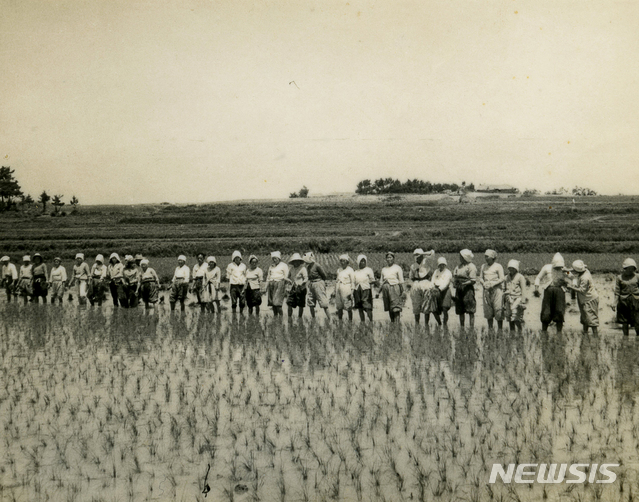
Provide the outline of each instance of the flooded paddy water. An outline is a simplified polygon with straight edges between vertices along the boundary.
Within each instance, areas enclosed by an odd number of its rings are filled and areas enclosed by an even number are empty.
[[[608,292],[613,284],[598,276],[602,328],[598,336],[581,334],[573,302],[564,334],[538,332],[538,299],[530,299],[524,334],[486,332],[479,306],[475,331],[460,331],[453,315],[449,331],[414,325],[408,303],[401,325],[391,325],[379,311],[372,326],[324,319],[273,319],[269,312],[259,318],[202,315],[197,308],[172,315],[163,307],[153,316],[137,311],[52,306],[1,304],[0,361],[0,499],[33,501],[198,500],[266,501],[331,500],[634,500],[639,492],[638,340],[612,328]],[[493,463],[616,463],[617,480],[611,484],[488,484]]]

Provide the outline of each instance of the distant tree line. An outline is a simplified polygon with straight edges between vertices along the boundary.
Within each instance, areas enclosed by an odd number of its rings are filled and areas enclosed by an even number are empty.
[[[398,179],[388,178],[380,178],[374,181],[368,179],[358,182],[355,193],[362,195],[403,194],[438,194],[450,192],[469,191],[475,191],[474,183],[467,184],[463,182],[459,185],[455,183],[434,183],[417,179],[409,180],[402,182]]]
[[[46,190],[42,192],[36,202],[30,195],[23,192],[17,180],[14,175],[15,170],[11,170],[7,165],[0,167],[0,212],[20,209],[24,211],[35,209],[45,214],[47,210],[47,203],[54,207],[51,216],[66,216],[66,212],[62,211],[62,207],[66,204],[63,200],[64,195],[55,194],[52,196],[47,193]],[[69,204],[72,208],[72,214],[77,212],[77,208],[79,201],[75,195],[69,200]]]

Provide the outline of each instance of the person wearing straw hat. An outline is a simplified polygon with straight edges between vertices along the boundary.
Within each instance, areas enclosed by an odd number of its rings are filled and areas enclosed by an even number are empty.
[[[434,298],[433,291],[433,285],[430,279],[433,273],[431,264],[431,260],[435,253],[434,250],[425,253],[420,247],[413,252],[415,262],[411,265],[409,273],[409,278],[412,282],[411,291],[410,293],[415,321],[416,324],[419,324],[422,312],[425,317],[425,325],[428,326],[430,313],[434,311],[436,307],[433,303]]]
[[[384,311],[388,312],[391,322],[396,322],[400,320],[403,301],[403,287],[404,282],[403,271],[401,267],[395,263],[395,254],[389,250],[385,255],[387,266],[382,268],[381,273],[381,291],[384,307]]]
[[[566,288],[568,281],[565,269],[565,263],[561,253],[556,253],[553,258],[550,264],[544,265],[537,276],[534,283],[535,289],[535,296],[539,296],[539,288],[544,289],[540,319],[542,323],[542,332],[547,332],[548,326],[555,321],[557,328],[557,333],[561,333],[563,329],[566,302],[565,298]]]
[[[523,298],[526,285],[526,281],[523,275],[519,272],[520,268],[520,262],[511,258],[507,266],[508,272],[504,284],[505,288],[504,295],[504,315],[509,323],[511,333],[516,329],[520,334],[522,330],[523,314],[525,307],[523,303]]]
[[[136,263],[133,255],[126,255],[124,260],[123,279],[123,285],[124,293],[127,303],[128,308],[136,308],[138,305],[138,295],[140,283],[140,278],[141,272]]]
[[[577,296],[577,301],[580,312],[580,321],[583,327],[583,333],[587,335],[589,327],[594,335],[598,334],[599,319],[598,315],[599,297],[591,274],[582,260],[577,260],[572,263],[572,269],[571,274],[574,278],[572,283],[567,283],[567,288],[576,292]]]
[[[637,274],[637,265],[634,259],[630,258],[626,258],[622,265],[622,273],[616,277],[614,292],[614,298],[613,311],[616,310],[616,319],[617,323],[621,324],[624,336],[629,336],[629,327],[634,327],[637,336],[639,336],[639,274]]]
[[[237,250],[232,253],[232,260],[227,267],[226,272],[226,276],[229,281],[229,291],[231,299],[231,305],[232,313],[235,315],[238,302],[240,313],[242,313],[246,305],[245,297],[243,293],[246,282],[246,265],[242,261],[242,254]]]
[[[3,256],[1,260],[2,268],[2,286],[4,287],[7,298],[7,302],[11,302],[12,298],[15,294],[15,287],[17,286],[18,278],[18,271],[15,265],[11,261],[9,256]]]
[[[498,330],[503,330],[503,284],[505,280],[504,271],[502,265],[496,262],[497,256],[496,250],[488,249],[485,252],[485,259],[486,263],[481,265],[479,276],[479,282],[483,288],[483,306],[484,316],[487,321],[489,330],[493,330],[493,321],[497,321]]]
[[[98,254],[95,259],[94,263],[91,268],[90,279],[88,283],[88,290],[87,297],[91,305],[97,304],[101,306],[105,296],[105,291],[108,272],[108,267],[104,263],[104,255]]]
[[[372,287],[376,280],[373,269],[368,266],[366,255],[360,254],[357,258],[358,267],[354,274],[353,307],[358,310],[361,322],[365,322],[365,313],[371,323],[373,320],[373,302]]]
[[[249,260],[249,265],[246,271],[246,283],[244,287],[244,295],[245,297],[249,315],[252,315],[254,310],[257,317],[259,317],[260,311],[260,307],[262,303],[262,284],[264,281],[264,275],[262,269],[258,267],[258,258],[254,255],[250,255]]]
[[[144,304],[146,310],[153,310],[155,305],[158,301],[159,297],[160,280],[155,270],[149,266],[149,260],[144,258],[140,262],[139,291],[139,296]]]
[[[204,298],[208,306],[209,311],[214,314],[217,309],[218,315],[221,311],[220,306],[219,290],[221,281],[221,270],[219,266],[217,266],[216,258],[213,256],[209,256],[206,261],[207,263],[207,269],[204,278]]]
[[[443,326],[447,327],[449,316],[448,312],[452,305],[451,282],[452,284],[452,273],[447,267],[447,260],[444,256],[438,258],[437,263],[437,269],[433,272],[432,281],[434,288],[432,293],[434,298],[435,308],[433,314],[437,323],[441,326],[443,317]]]
[[[198,253],[197,258],[197,262],[193,267],[191,276],[192,278],[192,282],[190,286],[191,292],[197,297],[197,302],[200,306],[202,313],[207,309],[207,303],[205,298],[204,289],[205,276],[208,269],[208,265],[205,261],[205,257],[203,253]]]
[[[24,304],[28,303],[29,299],[32,295],[32,280],[33,276],[31,259],[30,255],[24,255],[19,271],[18,281],[16,287],[16,294],[24,298]]]
[[[475,291],[474,287],[477,280],[477,269],[472,261],[474,256],[471,250],[467,249],[462,249],[459,255],[459,265],[453,270],[453,282],[455,289],[455,309],[460,321],[460,325],[463,329],[465,325],[465,315],[468,315],[470,329],[474,329],[474,318],[476,310],[476,304]]]
[[[295,253],[288,259],[289,269],[287,280],[288,286],[287,302],[288,310],[288,317],[292,318],[294,309],[298,307],[298,317],[302,318],[306,301],[308,282],[308,272],[305,266],[304,260],[299,253]]]
[[[344,310],[347,311],[349,321],[352,321],[353,317],[352,311],[353,305],[353,293],[355,286],[354,271],[350,264],[350,258],[348,254],[343,254],[339,256],[340,266],[337,271],[335,286],[335,302],[338,319],[342,320]]]
[[[327,317],[329,317],[328,306],[329,308],[329,301],[326,292],[326,283],[327,275],[321,266],[317,263],[313,252],[307,252],[303,258],[307,265],[308,277],[308,284],[307,305],[309,306],[311,315],[314,319],[316,305],[323,309]]]
[[[75,257],[75,262],[69,286],[70,287],[76,286],[78,298],[78,302],[80,306],[86,305],[87,299],[88,283],[91,271],[88,265],[84,260],[84,253],[77,253]]]
[[[121,262],[119,255],[113,251],[109,258],[109,264],[107,268],[109,287],[114,307],[122,306],[123,307],[128,307],[128,303],[125,295],[123,283],[123,272],[124,266]]]
[[[272,263],[269,268],[267,275],[267,294],[268,306],[272,307],[274,316],[283,316],[283,311],[282,306],[287,295],[286,289],[289,272],[289,268],[287,264],[281,260],[281,255],[280,251],[273,251],[271,254]]]
[[[64,266],[62,266],[62,259],[59,257],[55,257],[53,261],[53,266],[49,274],[49,288],[51,292],[51,303],[54,304],[58,299],[62,305],[64,296],[66,284],[68,279],[67,272]]]
[[[186,259],[185,255],[180,255],[178,258],[178,264],[175,270],[171,283],[171,290],[169,296],[170,310],[175,311],[175,306],[178,301],[180,302],[181,311],[185,312],[185,301],[188,291],[190,276],[190,270],[188,266],[186,266]]]
[[[48,288],[48,270],[40,253],[35,253],[32,258],[33,263],[32,274],[33,272],[32,287],[33,294],[32,297],[32,302],[38,303],[38,299],[42,297],[42,301],[45,305],[47,302]]]

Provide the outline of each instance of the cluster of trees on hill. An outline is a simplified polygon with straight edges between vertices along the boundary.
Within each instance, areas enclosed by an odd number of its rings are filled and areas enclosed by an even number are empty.
[[[567,195],[571,194],[574,196],[594,196],[598,195],[596,191],[588,188],[576,186],[570,191],[563,187],[545,192],[546,195]]]
[[[14,175],[15,171],[6,166],[0,167],[0,212],[19,209],[28,210],[32,208],[41,209],[43,215],[47,210],[47,204],[50,204],[55,209],[51,212],[51,216],[66,216],[66,212],[62,211],[62,207],[66,204],[63,200],[63,195],[56,194],[52,196],[45,191],[42,192],[36,201],[28,194],[24,194],[17,180]],[[79,200],[74,196],[69,200],[69,204],[72,208],[72,213],[76,213]]]
[[[437,194],[450,192],[469,191],[475,191],[474,183],[467,184],[463,182],[459,185],[455,183],[433,183],[417,179],[409,180],[402,182],[398,179],[388,178],[381,178],[374,181],[367,179],[359,182],[357,185],[356,193],[362,195],[397,194]]]

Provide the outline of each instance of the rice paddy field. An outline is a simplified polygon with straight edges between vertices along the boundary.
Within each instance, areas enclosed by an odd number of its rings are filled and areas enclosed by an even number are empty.
[[[283,205],[291,215],[317,218],[314,235],[305,234],[310,223],[266,226],[234,225],[253,240],[240,249],[246,254],[257,252],[264,269],[273,242],[285,253],[314,249],[331,272],[338,254],[366,252],[377,270],[385,248],[403,251],[397,260],[409,265],[413,247],[434,248],[452,262],[461,247],[498,249],[502,264],[511,256],[521,260],[528,278],[558,250],[569,260],[582,257],[594,272],[600,299],[601,328],[597,336],[581,334],[575,301],[569,305],[563,334],[539,332],[540,301],[528,292],[523,334],[487,331],[479,302],[475,330],[462,330],[453,315],[448,330],[414,325],[409,300],[399,324],[391,325],[375,300],[374,323],[340,322],[334,317],[276,319],[265,309],[260,318],[231,315],[225,300],[222,315],[202,314],[196,307],[172,315],[165,304],[150,314],[141,309],[89,308],[67,302],[62,306],[10,303],[0,294],[0,500],[15,501],[537,501],[634,501],[639,493],[639,345],[635,336],[623,337],[610,308],[614,274],[624,257],[638,254],[634,200],[598,198],[576,215],[566,200],[566,210],[541,219],[543,200],[527,202],[529,213],[508,199],[504,210],[495,201],[477,202],[467,217],[484,228],[437,240],[434,233],[444,215],[461,228],[475,228],[462,217],[466,207],[437,207],[419,223],[399,219],[395,225],[376,218],[372,210],[413,215],[421,201],[396,206],[382,200],[352,207],[330,206],[330,211],[313,202]],[[161,275],[170,275],[179,246],[185,244],[222,258],[241,245],[240,237],[205,237],[190,244],[174,236],[222,232],[221,222],[184,224],[185,208],[87,209],[84,215],[62,219],[0,219],[0,230],[7,253],[16,256],[26,250],[71,256],[74,250],[144,252]],[[493,463],[618,464],[615,483],[504,484],[488,482]],[[368,219],[352,227],[371,234],[349,244],[338,213],[368,211]],[[224,211],[264,211],[253,218],[264,218],[268,208],[248,204],[195,208],[190,217]],[[125,223],[124,219],[167,216],[170,212],[177,221]],[[580,236],[570,229],[587,227],[588,220],[597,230]],[[513,230],[513,241],[499,236],[498,226]],[[336,216],[334,236],[330,235],[330,213]]]

